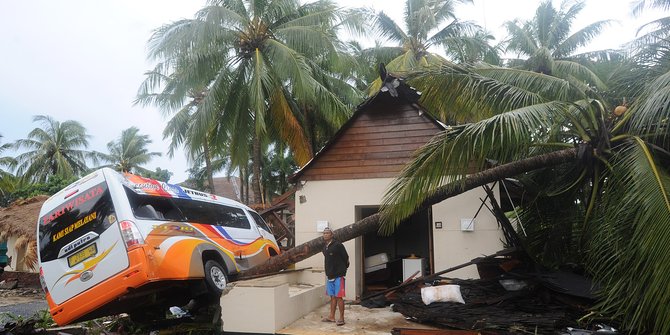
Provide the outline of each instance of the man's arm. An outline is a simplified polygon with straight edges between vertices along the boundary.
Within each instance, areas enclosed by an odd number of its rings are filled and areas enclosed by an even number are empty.
[[[340,255],[342,259],[346,264],[348,269],[350,263],[349,262],[349,257],[347,252],[346,249],[343,244],[340,244]]]

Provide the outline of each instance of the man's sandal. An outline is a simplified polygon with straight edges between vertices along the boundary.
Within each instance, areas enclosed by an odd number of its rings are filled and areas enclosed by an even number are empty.
[[[325,317],[320,321],[323,322],[335,322],[335,320],[329,319]]]
[[[345,324],[344,320],[337,320],[336,323],[337,326],[341,326]]]

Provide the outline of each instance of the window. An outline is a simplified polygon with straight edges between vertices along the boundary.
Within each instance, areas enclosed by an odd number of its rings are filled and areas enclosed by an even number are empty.
[[[130,202],[131,207],[136,218],[141,219],[198,223],[215,225],[234,228],[251,229],[250,224],[243,210],[239,208],[201,201],[186,199],[156,196],[138,194],[126,187],[126,193]]]
[[[89,232],[93,232],[99,235],[107,229],[116,219],[113,204],[106,183],[103,182],[87,190],[81,192],[66,200],[56,208],[39,219],[39,249],[41,261],[46,262],[56,259],[64,246]]]
[[[270,233],[272,233],[272,231],[264,220],[258,213],[251,211],[250,212],[250,213],[254,220],[260,228],[264,229],[265,230]]]

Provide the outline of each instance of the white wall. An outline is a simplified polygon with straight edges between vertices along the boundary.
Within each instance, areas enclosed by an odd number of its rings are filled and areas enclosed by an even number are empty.
[[[13,236],[7,239],[7,257],[11,257],[11,260],[5,268],[5,271],[10,271],[33,272],[37,272],[37,269],[32,269],[26,266],[24,262],[24,258],[26,253],[26,248],[23,248],[17,252],[16,247],[17,237]]]
[[[355,222],[355,206],[378,206],[388,186],[393,179],[389,178],[322,181],[307,181],[296,193],[295,227],[296,245],[300,244],[321,236],[317,231],[317,221],[328,221],[331,229],[337,229]],[[483,208],[476,219],[474,232],[460,232],[460,218],[473,218],[482,200],[486,196],[483,190],[476,189],[433,206],[433,222],[435,271],[439,271],[468,261],[473,258],[500,250],[502,246],[502,232],[498,229],[496,221],[487,209]],[[350,256],[350,265],[346,279],[347,299],[355,299],[360,292],[360,284],[357,280],[362,274],[360,238],[343,243]],[[323,256],[318,254],[299,263],[300,267],[323,268]],[[473,266],[448,274],[452,277],[469,278],[478,278],[476,268]],[[443,229],[435,229],[434,221],[442,221]],[[305,202],[301,203],[300,197],[304,197]]]
[[[486,194],[482,188],[476,188],[458,196],[446,200],[433,206],[433,231],[435,266],[436,272],[467,262],[474,258],[494,253],[502,249],[504,236],[494,217],[486,207],[482,207],[474,222],[474,231],[461,231],[461,219],[472,219],[477,212],[481,204],[480,199],[485,199]],[[446,274],[443,276],[458,278],[479,278],[476,266],[469,266]],[[442,222],[442,229],[435,229],[435,222]],[[499,199],[498,191],[494,191],[496,198]]]

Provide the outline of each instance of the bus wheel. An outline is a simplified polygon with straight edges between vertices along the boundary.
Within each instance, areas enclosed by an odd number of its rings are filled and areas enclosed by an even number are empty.
[[[228,282],[227,276],[224,268],[217,262],[213,260],[208,260],[205,264],[205,280],[209,289],[210,289],[212,293],[219,295],[223,292]]]

